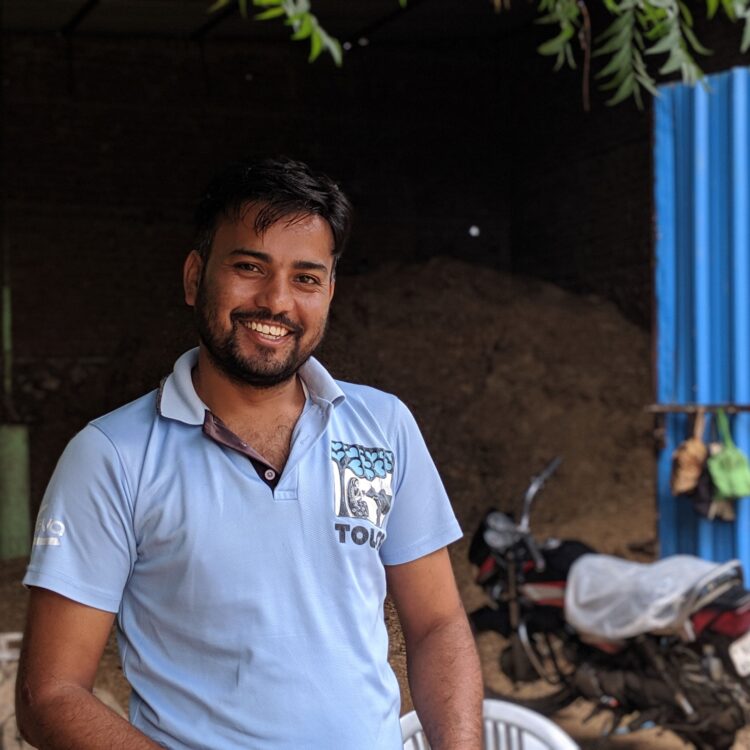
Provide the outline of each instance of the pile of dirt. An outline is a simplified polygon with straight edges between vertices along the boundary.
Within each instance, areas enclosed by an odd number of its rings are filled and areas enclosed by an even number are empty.
[[[338,282],[328,337],[319,355],[337,378],[369,384],[396,393],[413,410],[439,468],[461,524],[469,536],[489,507],[513,511],[530,478],[553,456],[562,456],[564,464],[540,497],[531,523],[537,534],[580,538],[602,551],[634,557],[633,550],[655,545],[655,510],[651,423],[643,408],[651,400],[649,335],[625,320],[613,305],[598,298],[575,296],[544,282],[512,276],[452,259],[434,259],[424,264],[391,264],[366,275],[342,277]],[[19,628],[25,598],[16,585],[22,565],[16,563],[2,567],[0,631]],[[467,609],[484,602],[466,558],[466,538],[451,549],[458,581]],[[393,610],[386,610],[392,636],[391,657],[405,694],[404,707],[409,708],[403,644]],[[117,671],[111,644],[98,683],[124,701],[128,691]],[[162,347],[132,357],[150,371],[164,354]]]
[[[538,280],[521,278],[448,259],[435,259],[425,264],[391,265],[369,275],[342,279],[336,292],[330,332],[320,356],[338,377],[368,383],[397,394],[414,410],[465,530],[471,530],[488,507],[510,510],[530,479],[552,456],[562,456],[563,465],[540,499],[533,518],[537,531],[576,536],[606,551],[628,554],[627,543],[654,539],[654,477],[650,418],[643,409],[651,401],[649,334],[627,322],[613,305],[598,298],[576,296]]]

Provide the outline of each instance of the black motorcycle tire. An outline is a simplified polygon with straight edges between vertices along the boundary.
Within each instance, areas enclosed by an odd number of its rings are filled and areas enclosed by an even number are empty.
[[[509,684],[507,689],[496,684],[485,686],[485,697],[509,702],[532,710],[547,716],[551,716],[571,704],[580,696],[579,692],[565,682],[553,685],[537,675],[530,663],[522,665],[521,675],[515,674],[511,668],[510,643],[506,639],[505,646],[500,648],[495,662],[499,668],[499,673]],[[547,636],[560,646],[563,642],[558,633],[550,632]],[[480,634],[475,630],[475,637]],[[481,649],[479,640],[477,646]]]

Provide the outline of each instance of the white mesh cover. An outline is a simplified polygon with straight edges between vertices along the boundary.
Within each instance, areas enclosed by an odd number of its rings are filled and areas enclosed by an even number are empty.
[[[586,554],[576,560],[571,569],[565,592],[565,615],[568,622],[578,631],[608,640],[620,640],[651,631],[668,628],[675,623],[684,597],[702,577],[719,565],[691,555],[675,555],[653,563],[644,564],[602,554]]]

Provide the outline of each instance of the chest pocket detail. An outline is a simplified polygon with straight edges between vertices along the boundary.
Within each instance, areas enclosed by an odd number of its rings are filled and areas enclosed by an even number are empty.
[[[366,521],[381,530],[392,503],[393,493],[392,489],[394,458],[393,452],[380,447],[367,447],[356,444],[349,444],[338,441],[331,441],[331,458],[334,468],[334,476],[338,479],[334,483],[334,512],[337,517]]]

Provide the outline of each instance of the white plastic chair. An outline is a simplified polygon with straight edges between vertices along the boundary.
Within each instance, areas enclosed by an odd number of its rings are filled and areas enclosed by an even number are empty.
[[[20,645],[23,635],[21,632],[4,632],[0,634],[0,663],[5,662],[18,661],[20,653]]]
[[[550,720],[542,715],[523,707],[508,702],[485,698],[483,702],[484,732],[484,750],[580,750],[579,746],[566,733]],[[400,718],[404,750],[430,750],[416,712],[412,711]]]

